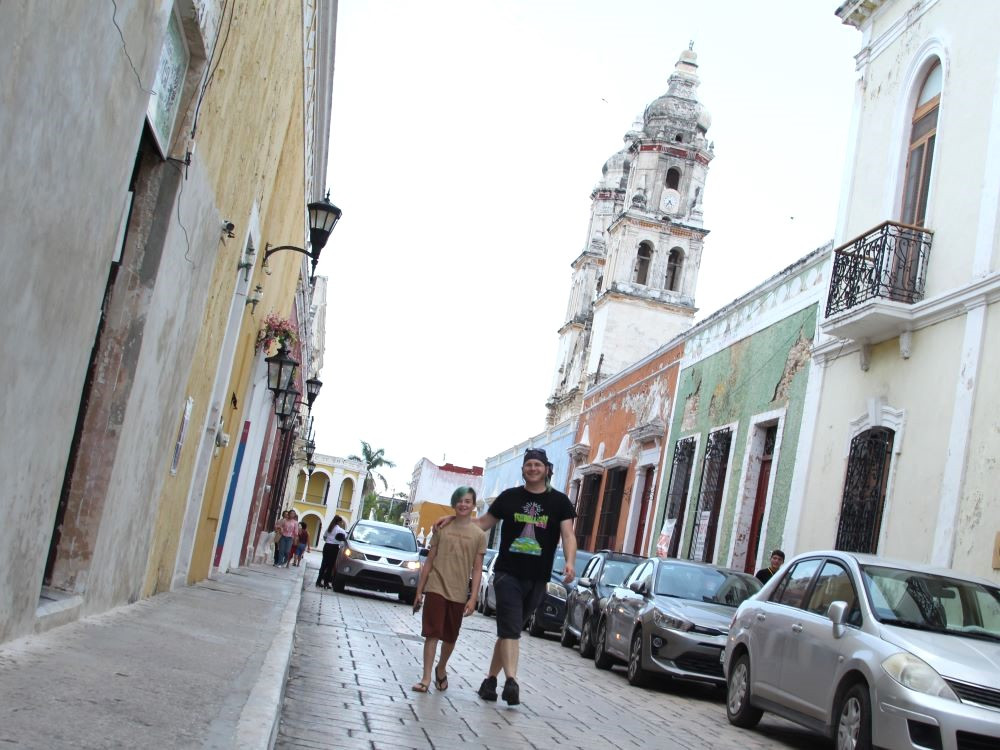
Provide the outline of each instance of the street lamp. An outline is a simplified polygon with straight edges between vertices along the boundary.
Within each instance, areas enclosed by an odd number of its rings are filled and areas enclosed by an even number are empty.
[[[318,397],[320,390],[323,384],[316,376],[314,376],[306,381],[307,401],[308,407],[310,411],[316,398]]]
[[[278,350],[275,355],[265,358],[268,371],[268,388],[275,393],[276,398],[280,391],[284,391],[290,388],[294,374],[299,362],[291,357],[286,346],[286,341],[282,339]]]
[[[311,251],[292,245],[284,245],[276,247],[266,246],[262,267],[266,269],[268,258],[275,253],[284,250],[290,250],[307,255],[311,260],[312,269],[310,277],[310,283],[314,283],[315,275],[315,270],[322,250],[325,246],[332,231],[342,215],[342,211],[330,202],[329,190],[323,200],[308,204],[309,226]]]
[[[307,477],[311,478],[317,466],[311,459],[306,462]]]
[[[300,395],[299,391],[292,389],[287,390],[283,390],[275,392],[275,414],[281,417],[287,417],[296,413],[296,406],[300,404],[297,400]]]

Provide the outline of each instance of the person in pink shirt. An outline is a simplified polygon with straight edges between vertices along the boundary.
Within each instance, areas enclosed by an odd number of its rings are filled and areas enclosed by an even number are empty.
[[[284,551],[282,559],[286,568],[290,566],[293,556],[293,548],[298,530],[298,519],[295,511],[289,511],[287,516],[282,525],[282,543]]]

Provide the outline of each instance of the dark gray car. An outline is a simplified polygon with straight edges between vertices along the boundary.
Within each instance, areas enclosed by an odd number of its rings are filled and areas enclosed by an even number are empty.
[[[603,611],[596,635],[594,665],[606,670],[619,660],[626,662],[629,683],[638,686],[646,685],[653,674],[689,679],[724,685],[725,679],[720,661],[731,621],[739,605],[762,588],[758,579],[744,573],[707,564],[670,559],[653,558],[638,566],[620,586],[615,588]]]

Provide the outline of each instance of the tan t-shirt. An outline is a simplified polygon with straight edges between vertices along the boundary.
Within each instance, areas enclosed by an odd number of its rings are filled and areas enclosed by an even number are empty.
[[[461,524],[454,522],[436,531],[432,539],[431,546],[438,548],[425,587],[425,592],[437,593],[449,601],[465,603],[468,599],[470,578],[477,555],[485,553],[487,541],[486,533],[473,523]]]

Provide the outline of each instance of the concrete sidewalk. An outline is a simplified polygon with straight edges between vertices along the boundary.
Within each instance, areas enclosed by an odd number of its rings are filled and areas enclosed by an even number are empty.
[[[7,644],[0,648],[0,746],[54,750],[64,748],[268,748],[273,741],[291,653],[305,565],[299,568],[250,567]]]

